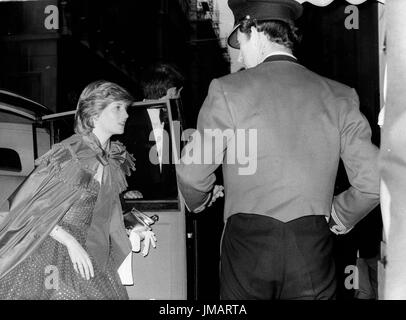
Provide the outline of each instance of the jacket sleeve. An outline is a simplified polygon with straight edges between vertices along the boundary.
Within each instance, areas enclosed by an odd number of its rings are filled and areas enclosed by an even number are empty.
[[[371,141],[371,129],[366,117],[359,111],[359,100],[355,90],[352,90],[352,94],[349,98],[340,100],[342,111],[340,118],[341,150],[341,156],[351,185],[350,188],[335,197],[333,203],[334,218],[336,223],[350,229],[373,209],[379,204],[379,187],[380,183],[377,162],[378,158],[378,148]],[[330,220],[330,226],[334,224],[334,220]]]
[[[178,179],[179,188],[185,200],[187,206],[190,211],[201,211],[205,205],[210,199],[210,193],[216,179],[214,172],[221,164],[229,142],[234,132],[234,128],[231,113],[223,90],[220,81],[215,79],[211,82],[207,96],[199,113],[197,125],[197,129],[191,136],[192,140],[183,148],[180,164],[176,166]]]

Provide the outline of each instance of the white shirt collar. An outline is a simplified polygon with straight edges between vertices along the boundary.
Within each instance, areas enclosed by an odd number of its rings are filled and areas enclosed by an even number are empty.
[[[289,56],[297,60],[297,58],[292,54],[282,51],[275,51],[271,53],[264,58],[262,62],[263,62],[268,58],[271,56],[280,55],[284,55]]]
[[[158,108],[148,108],[147,111],[150,117],[151,121],[154,125],[159,124],[160,126],[161,122],[161,121],[159,117],[160,113],[160,109]]]

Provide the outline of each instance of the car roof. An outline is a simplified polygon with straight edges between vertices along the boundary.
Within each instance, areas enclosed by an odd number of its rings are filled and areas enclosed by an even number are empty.
[[[8,90],[0,89],[0,111],[3,111],[19,115],[34,121],[36,118],[53,113],[50,109],[43,105],[27,98],[21,95],[15,93]]]

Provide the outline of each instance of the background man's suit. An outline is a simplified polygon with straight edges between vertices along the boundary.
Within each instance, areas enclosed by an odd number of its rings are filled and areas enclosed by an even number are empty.
[[[177,187],[175,177],[175,172],[170,155],[172,150],[169,139],[163,139],[162,149],[163,155],[163,162],[160,168],[158,157],[150,160],[150,153],[156,146],[156,142],[151,134],[153,130],[152,122],[146,108],[139,107],[129,111],[130,116],[126,124],[125,132],[122,139],[128,150],[136,159],[136,170],[133,176],[127,179],[129,186],[128,190],[137,190],[141,192],[145,199],[165,199],[177,197]],[[162,119],[164,123],[163,129],[170,135],[168,117],[163,115],[167,109],[163,109],[159,112],[163,114]]]

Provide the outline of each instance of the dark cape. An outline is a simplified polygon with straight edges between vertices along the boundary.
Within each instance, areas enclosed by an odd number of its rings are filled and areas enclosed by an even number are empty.
[[[104,165],[104,170],[110,170],[111,182],[110,188],[114,196],[114,202],[110,228],[111,242],[117,269],[131,250],[131,246],[125,230],[119,194],[127,188],[126,175],[130,175],[131,170],[135,170],[134,159],[120,142],[110,142],[106,151],[102,149],[96,136],[92,133],[86,136],[77,134],[53,146],[51,150],[36,160],[37,166],[34,170],[9,199],[9,213],[0,226],[0,279],[35,251],[76,201],[78,201],[85,190],[90,187],[99,164]]]

